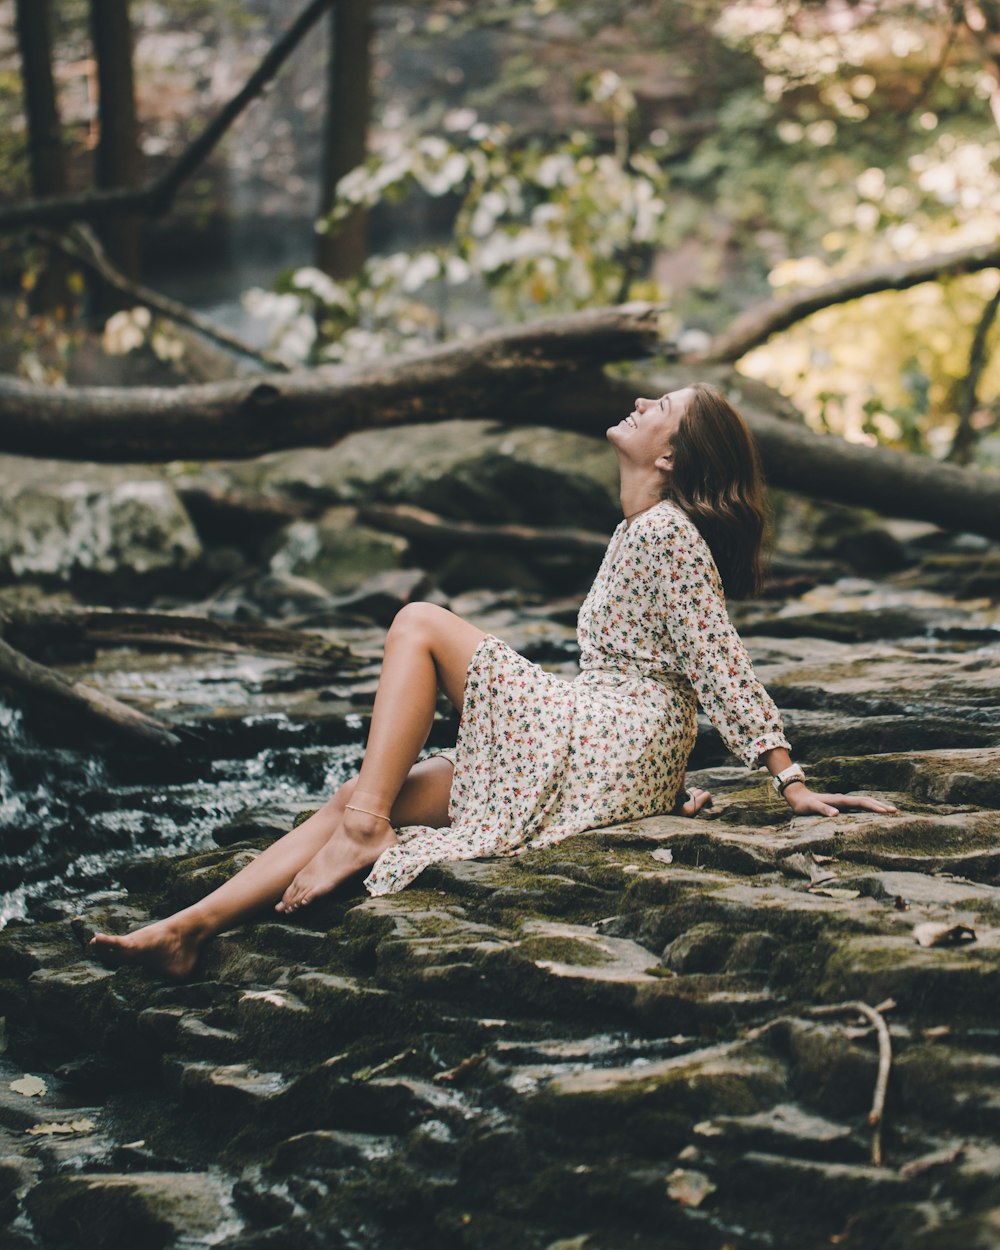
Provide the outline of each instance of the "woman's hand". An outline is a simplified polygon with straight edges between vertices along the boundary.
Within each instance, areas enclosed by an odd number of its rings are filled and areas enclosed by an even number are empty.
[[[835,816],[845,809],[860,809],[886,814],[894,814],[898,810],[893,805],[866,795],[818,794],[811,791],[802,783],[796,782],[787,786],[783,796],[795,815],[803,815],[814,814],[826,816]]]

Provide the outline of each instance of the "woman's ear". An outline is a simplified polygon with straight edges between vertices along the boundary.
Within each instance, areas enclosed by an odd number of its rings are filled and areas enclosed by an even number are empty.
[[[668,473],[672,471],[673,463],[673,452],[668,450],[660,456],[654,461],[654,467],[663,472]]]

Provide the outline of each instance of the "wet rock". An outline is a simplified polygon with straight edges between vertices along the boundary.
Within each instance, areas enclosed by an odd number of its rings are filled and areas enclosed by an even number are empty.
[[[144,470],[19,460],[13,457],[0,457],[0,477],[5,481],[5,504],[0,519],[0,579],[27,578],[49,584],[69,584],[114,597],[149,598],[153,593],[179,586],[202,557],[202,546],[185,509],[170,484]]]
[[[216,1234],[221,1226],[234,1233],[240,1225],[231,1212],[230,1187],[209,1173],[168,1174],[138,1173],[120,1175],[110,1174],[54,1177],[43,1181],[28,1195],[27,1207],[41,1234],[56,1243],[94,1247],[100,1250],[130,1250],[138,1244],[154,1248],[164,1247],[179,1238],[204,1239]]]
[[[957,598],[942,569],[921,586],[918,566],[879,579],[815,577],[791,599],[742,606],[758,671],[775,695],[816,788],[870,791],[891,799],[901,812],[793,818],[762,776],[749,775],[703,725],[689,781],[713,790],[716,806],[693,821],[667,815],[591,832],[519,858],[437,864],[399,895],[369,899],[355,882],[289,920],[268,911],[208,943],[191,983],[164,986],[137,969],[99,969],[78,945],[96,925],[119,932],[202,897],[323,800],[357,764],[384,631],[362,622],[339,626],[371,665],[311,692],[250,660],[139,665],[125,674],[144,698],[183,701],[196,746],[181,764],[131,761],[128,786],[105,773],[80,782],[53,836],[89,854],[92,821],[106,820],[125,864],[73,918],[55,883],[0,938],[0,1007],[20,1069],[66,1079],[45,1113],[12,1091],[15,1167],[0,1176],[0,1211],[30,1238],[49,1241],[22,1184],[153,1175],[204,1176],[205,1157],[216,1159],[224,1196],[210,1234],[163,1234],[248,1250],[287,1244],[402,1250],[421,1245],[567,1247],[582,1250],[772,1246],[776,1250],[841,1243],[890,1250],[987,1243],[998,1192],[1000,901],[996,607]],[[575,672],[571,605],[508,592],[465,593],[459,611],[566,677]],[[849,1009],[818,1020],[811,1008],[857,999],[883,1008],[893,1048],[881,1167],[872,1167],[869,1114],[879,1059],[874,1031]],[[24,1133],[28,1117],[70,1114],[87,1107],[97,1129],[42,1144]],[[980,556],[981,549],[888,525],[909,556]],[[811,616],[866,636],[879,616],[898,636],[845,644],[794,623]],[[976,941],[923,948],[914,933],[924,924],[972,929]],[[168,795],[174,831],[150,818],[159,793]],[[374,488],[380,465],[357,470],[358,493]],[[313,522],[331,501],[318,480],[310,514]],[[444,746],[455,722],[435,724],[432,742]],[[93,667],[94,681],[121,679],[122,669]],[[25,776],[48,777],[39,755]],[[193,812],[197,832],[177,832]]]
[[[352,592],[375,575],[397,569],[402,565],[409,549],[406,539],[358,523],[356,510],[348,507],[329,508],[316,521],[298,520],[283,533],[281,544],[269,558],[272,573],[301,575],[316,582],[335,595]]]
[[[299,498],[329,505],[373,501],[410,503],[456,519],[539,524],[579,525],[610,531],[617,522],[617,474],[604,440],[561,430],[521,427],[506,428],[490,422],[460,420],[407,427],[405,438],[396,430],[369,430],[350,435],[333,448],[286,452],[264,457],[252,464],[227,466],[232,479],[259,489],[263,486]]]
[[[339,596],[336,600],[334,606],[336,612],[343,615],[356,615],[372,620],[383,626],[389,625],[401,607],[408,603],[424,598],[432,585],[429,575],[422,569],[400,569],[387,571],[369,578],[353,589],[351,593]]]

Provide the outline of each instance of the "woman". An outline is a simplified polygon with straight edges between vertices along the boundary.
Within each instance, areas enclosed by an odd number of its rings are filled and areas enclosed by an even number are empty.
[[[812,793],[791,758],[776,707],[754,675],[747,652],[728,619],[723,591],[742,596],[759,590],[764,493],[756,451],[743,417],[712,387],[696,385],[653,399],[637,398],[633,412],[606,432],[619,461],[623,515],[578,618],[582,673],[572,683],[545,672],[496,639],[438,606],[412,603],[400,611],[389,630],[363,767],[322,808],[207,897],[178,913],[126,936],[96,935],[90,945],[107,963],[136,962],[177,980],[191,974],[204,940],[269,905],[288,916],[365,868],[369,893],[401,890],[431,862],[488,855],[515,855],[594,827],[670,811],[692,816],[712,799],[704,790],[683,791],[684,769],[696,736],[696,701],[700,702],[728,744],[751,768],[764,764],[793,814],[835,815],[846,806],[891,814],[893,806],[870,797]],[[439,685],[462,714],[457,751],[415,763],[430,730]]]

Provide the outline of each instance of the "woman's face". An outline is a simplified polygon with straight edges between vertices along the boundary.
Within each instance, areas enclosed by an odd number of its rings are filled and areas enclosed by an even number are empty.
[[[631,413],[620,422],[607,431],[607,437],[618,452],[632,462],[669,469],[672,462],[672,441],[681,417],[691,399],[690,387],[665,394],[657,399],[637,398]]]

